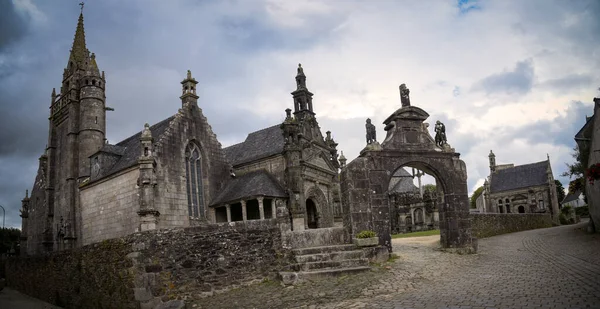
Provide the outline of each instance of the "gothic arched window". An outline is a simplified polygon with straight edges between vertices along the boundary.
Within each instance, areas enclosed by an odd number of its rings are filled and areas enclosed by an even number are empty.
[[[188,202],[188,210],[189,216],[198,218],[199,217],[204,217],[204,200],[202,180],[202,156],[199,148],[195,143],[190,143],[186,148],[185,158],[186,156],[186,183]]]

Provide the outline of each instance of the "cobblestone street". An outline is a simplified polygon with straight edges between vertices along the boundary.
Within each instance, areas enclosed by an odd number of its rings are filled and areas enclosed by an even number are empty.
[[[585,234],[585,222],[575,225],[513,233],[479,240],[479,254],[458,256],[437,250],[439,236],[394,240],[394,252],[399,256],[396,260],[377,267],[372,272],[329,279],[318,282],[283,288],[278,282],[268,282],[234,290],[197,301],[188,305],[192,308],[600,308],[600,235]]]

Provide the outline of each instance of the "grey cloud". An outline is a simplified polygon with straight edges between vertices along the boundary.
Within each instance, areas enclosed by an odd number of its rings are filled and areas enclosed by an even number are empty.
[[[591,75],[585,74],[572,74],[560,78],[548,80],[541,83],[540,82],[540,86],[544,87],[556,93],[562,93],[567,91],[571,91],[575,90],[588,88],[593,86],[592,84],[594,79]]]
[[[22,38],[26,33],[28,29],[28,21],[25,15],[18,13],[12,1],[0,1],[0,53],[8,47],[8,46]]]
[[[530,92],[533,86],[534,78],[534,68],[531,60],[525,60],[517,63],[515,67],[512,71],[505,71],[501,73],[497,73],[489,76],[479,81],[473,86],[474,90],[483,90],[487,95],[496,94],[517,94],[522,95]]]
[[[574,136],[585,123],[585,115],[591,116],[593,113],[593,107],[578,101],[567,103],[570,105],[565,112],[554,119],[537,121],[518,128],[508,128],[500,137],[505,141],[511,141],[517,138],[526,139],[530,144],[545,143],[550,143],[556,145],[563,145],[571,147],[575,147]]]

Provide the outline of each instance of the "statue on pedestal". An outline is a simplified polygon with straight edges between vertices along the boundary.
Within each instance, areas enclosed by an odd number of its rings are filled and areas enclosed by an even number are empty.
[[[366,138],[367,144],[370,144],[376,142],[376,130],[375,126],[371,123],[371,119],[368,118],[366,121]]]
[[[401,84],[399,87],[400,92],[401,100],[402,107],[406,107],[410,106],[410,101],[409,94],[410,92],[408,88],[407,88],[405,84]]]
[[[436,145],[442,148],[446,143],[447,145],[447,140],[445,130],[445,125],[441,122],[438,120],[435,125],[435,133],[436,131],[435,139]]]

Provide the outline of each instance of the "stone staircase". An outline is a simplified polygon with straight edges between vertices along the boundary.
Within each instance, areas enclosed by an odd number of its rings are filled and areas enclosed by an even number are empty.
[[[294,262],[290,266],[290,271],[280,272],[280,276],[284,284],[295,284],[301,282],[318,278],[337,276],[369,270],[369,260],[365,258],[362,250],[353,244],[337,244],[331,245],[291,249],[294,256]]]

